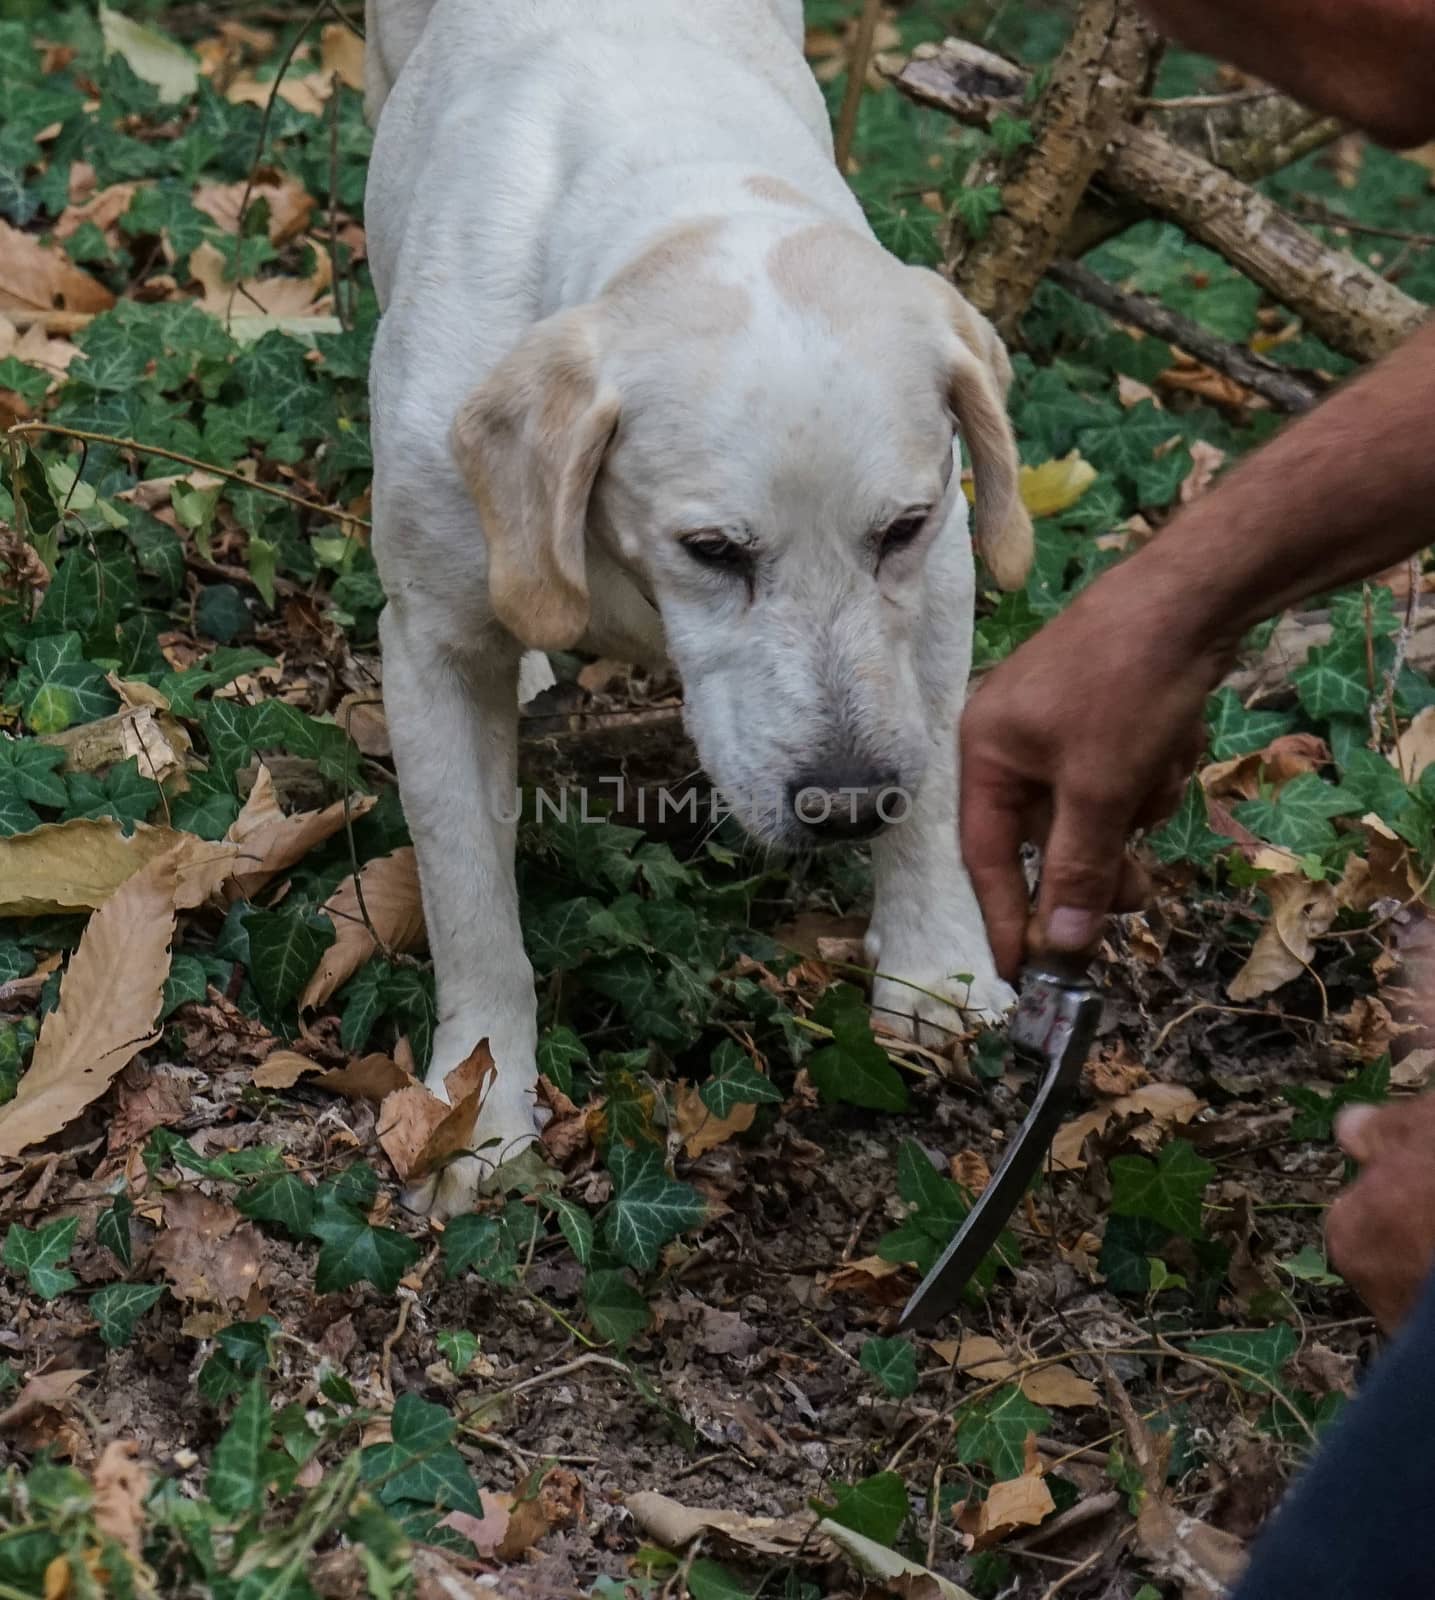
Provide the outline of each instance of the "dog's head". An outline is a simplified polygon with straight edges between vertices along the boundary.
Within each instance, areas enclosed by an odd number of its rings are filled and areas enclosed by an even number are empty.
[[[904,266],[856,231],[828,222],[776,231],[770,223],[709,222],[678,229],[618,275],[594,302],[540,323],[469,400],[455,426],[455,452],[479,507],[488,547],[490,593],[497,617],[529,647],[571,648],[588,627],[590,552],[599,544],[655,602],[685,690],[689,725],[709,773],[752,832],[779,843],[870,833],[900,816],[922,777],[934,737],[931,714],[960,672],[970,626],[970,558],[956,434],[973,466],[975,544],[1003,587],[1020,586],[1030,565],[1033,531],[1018,494],[1016,449],[1003,405],[1011,368],[992,327],[935,274]]]

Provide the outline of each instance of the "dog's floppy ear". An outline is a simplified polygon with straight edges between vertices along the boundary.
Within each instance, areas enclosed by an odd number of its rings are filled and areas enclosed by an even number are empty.
[[[558,314],[535,326],[462,406],[453,428],[453,452],[480,513],[487,547],[490,598],[499,621],[526,647],[549,650],[569,649],[581,639],[590,617],[585,545],[589,501],[605,453],[619,420],[618,393],[603,382],[600,371],[599,313],[589,306]]]
[[[974,477],[974,540],[983,562],[1003,590],[1020,589],[1029,575],[1034,555],[1034,530],[1019,491],[1019,457],[1005,402],[1014,375],[1006,348],[991,322],[939,276],[928,271],[927,278],[939,285],[948,320],[957,337],[949,377],[949,403],[957,421]]]

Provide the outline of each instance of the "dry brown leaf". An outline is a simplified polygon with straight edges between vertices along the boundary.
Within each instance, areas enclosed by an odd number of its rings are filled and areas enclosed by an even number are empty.
[[[329,917],[337,933],[334,943],[325,951],[300,1000],[301,1011],[323,1004],[374,955],[392,951],[406,952],[419,948],[424,940],[424,921],[415,851],[407,846],[389,855],[372,859],[360,869],[357,888],[353,875],[345,879],[320,909]]]
[[[325,73],[315,72],[301,78],[287,74],[278,84],[276,92],[274,81],[260,83],[250,73],[234,78],[225,91],[225,98],[232,103],[253,105],[264,108],[273,96],[302,112],[315,116],[322,115],[332,91],[332,81]]]
[[[720,1118],[705,1105],[698,1089],[686,1081],[680,1081],[676,1090],[672,1129],[682,1141],[687,1155],[694,1160],[751,1127],[758,1107],[751,1103],[738,1103],[728,1118]]]
[[[1134,1058],[1123,1041],[1119,1041],[1084,1066],[1084,1077],[1089,1089],[1098,1094],[1117,1098],[1130,1094],[1150,1080],[1150,1075],[1144,1064]]]
[[[46,246],[0,219],[0,310],[41,311],[62,310],[92,314],[102,312],[115,304],[112,292],[87,272],[74,264],[60,246]]]
[[[64,771],[97,771],[129,759],[135,759],[140,775],[163,785],[186,770],[185,756],[192,746],[188,735],[177,720],[151,706],[127,707],[115,715],[44,737],[39,742],[65,751]]]
[[[128,1440],[112,1440],[106,1445],[94,1470],[93,1514],[97,1529],[107,1537],[116,1541],[137,1562],[141,1557],[146,1520],[145,1503],[149,1488],[150,1471],[142,1459],[138,1443]]]
[[[535,1474],[518,1486],[508,1508],[508,1526],[498,1549],[500,1560],[516,1561],[555,1528],[564,1527],[582,1519],[584,1511],[584,1498],[581,1480],[571,1471],[562,1467],[551,1467],[534,1483]]]
[[[1427,1086],[1435,1074],[1435,1049],[1417,1048],[1402,1058],[1391,1070],[1390,1081],[1392,1085],[1403,1088],[1419,1089]]]
[[[952,1179],[969,1194],[975,1197],[983,1193],[991,1180],[991,1171],[985,1157],[976,1150],[968,1149],[951,1156],[949,1168]]]
[[[1216,405],[1231,408],[1242,408],[1251,404],[1253,395],[1235,380],[1211,367],[1195,364],[1190,367],[1173,367],[1158,375],[1157,388],[1195,394]],[[1192,455],[1196,452],[1197,445],[1192,445]]]
[[[1004,1347],[994,1338],[984,1335],[969,1335],[962,1338],[956,1353],[955,1363],[958,1368],[984,1382],[996,1382],[1012,1376],[1017,1369]]]
[[[440,1528],[451,1529],[469,1542],[478,1556],[486,1561],[498,1558],[499,1548],[509,1531],[509,1512],[513,1502],[513,1495],[484,1490],[479,1493],[483,1516],[477,1517],[463,1511],[452,1511],[436,1525]]]
[[[332,282],[332,268],[328,252],[313,240],[309,241],[316,268],[308,278],[278,276],[245,280],[237,286],[225,278],[226,262],[218,247],[204,242],[191,253],[188,264],[190,275],[203,291],[195,303],[220,319],[238,319],[259,315],[277,318],[301,318],[323,315],[329,310],[328,290]]]
[[[681,1549],[700,1536],[715,1537],[720,1544],[763,1556],[790,1557],[800,1550],[809,1562],[831,1560],[834,1551],[825,1539],[812,1535],[816,1519],[809,1511],[783,1517],[757,1516],[725,1508],[702,1509],[689,1507],[660,1493],[643,1492],[626,1496],[624,1503],[636,1522],[657,1543],[668,1549]]]
[[[907,1299],[903,1265],[872,1256],[841,1264],[830,1273],[820,1276],[817,1283],[818,1290],[827,1295],[858,1294],[878,1304],[897,1304]]]
[[[71,202],[61,213],[52,230],[55,239],[66,240],[87,222],[95,225],[112,245],[120,242],[118,221],[128,210],[141,185],[135,182],[115,183],[76,202],[72,177]]]
[[[1126,374],[1118,374],[1118,401],[1125,408],[1131,408],[1148,401],[1158,409],[1163,408],[1153,388]]]
[[[1332,762],[1331,750],[1325,741],[1312,734],[1300,733],[1280,736],[1260,751],[1208,766],[1198,775],[1209,796],[1247,800],[1257,798],[1264,789],[1278,791],[1297,776],[1317,771]]]
[[[260,1278],[263,1239],[254,1225],[246,1222],[234,1207],[185,1186],[167,1195],[164,1201],[164,1229],[153,1245],[150,1260],[170,1278],[175,1296],[183,1301],[222,1305],[243,1303]]]
[[[188,910],[203,903],[231,873],[236,850],[231,844],[210,842],[167,828],[138,825],[128,838],[115,819],[75,819],[0,839],[0,915],[30,917],[99,909],[136,873],[159,858],[172,857],[177,869],[176,907]]]
[[[109,1121],[106,1147],[113,1153],[137,1147],[155,1128],[172,1126],[181,1120],[192,1104],[192,1090],[181,1070],[170,1066],[151,1067],[135,1060],[126,1068],[117,1081],[115,1107]]]
[[[495,1069],[486,1039],[443,1080],[450,1100],[446,1103],[421,1084],[411,1084],[391,1094],[381,1104],[376,1137],[401,1179],[407,1181],[427,1174],[470,1145],[478,1114]]]
[[[66,1369],[40,1373],[28,1380],[15,1399],[0,1414],[0,1434],[8,1435],[17,1446],[31,1452],[46,1450],[58,1457],[81,1461],[91,1458],[93,1451],[87,1436],[70,1411],[77,1400],[80,1382],[92,1375],[90,1369]]]
[[[1231,999],[1241,1002],[1261,997],[1298,976],[1308,967],[1315,950],[1314,939],[1330,929],[1338,912],[1337,894],[1329,883],[1314,883],[1302,876],[1293,875],[1266,880],[1263,887],[1272,904],[1272,916],[1259,936],[1246,963],[1226,987]]]
[[[1136,1115],[1148,1115],[1156,1128],[1164,1131],[1190,1122],[1205,1104],[1186,1086],[1157,1081],[1142,1087],[1130,1094],[1108,1102],[1066,1123],[1057,1134],[1051,1149],[1052,1163],[1056,1171],[1077,1171],[1085,1167],[1082,1151],[1087,1139],[1093,1135],[1103,1133],[1113,1121]]]
[[[281,1049],[271,1053],[255,1069],[252,1080],[256,1087],[273,1090],[290,1088],[308,1073],[319,1073],[325,1070],[320,1064],[297,1052]]]
[[[346,808],[341,800],[321,810],[286,816],[279,805],[270,770],[261,764],[254,786],[240,814],[226,834],[226,840],[238,847],[236,869],[225,893],[231,901],[252,898],[255,893],[345,826]],[[351,796],[347,813],[351,822],[360,819],[377,802],[374,796]]]
[[[43,1021],[29,1069],[21,1078],[15,1098],[0,1109],[0,1156],[12,1157],[59,1132],[101,1095],[137,1052],[154,1041],[175,924],[179,861],[174,854],[161,857],[134,874],[91,918],[61,983],[58,1005]]]
[[[315,1080],[317,1086],[348,1099],[381,1102],[390,1095],[415,1084],[414,1075],[392,1057],[375,1052],[341,1067],[325,1072]]]
[[[335,723],[346,732],[363,755],[386,760],[392,755],[392,743],[382,702],[375,694],[352,693],[344,697],[335,709]]]
[[[323,72],[327,74],[337,73],[344,84],[351,88],[362,92],[364,88],[364,63],[365,47],[364,40],[350,27],[338,22],[326,25],[322,30],[320,59]]]
[[[1427,706],[1419,711],[1398,739],[1395,752],[1391,758],[1407,782],[1413,783],[1435,759],[1435,706]]]
[[[301,235],[308,227],[315,202],[300,182],[270,169],[262,169],[251,182],[241,181],[230,184],[204,184],[196,190],[193,199],[194,207],[212,218],[222,231],[231,234],[239,233],[242,206],[253,205],[262,199],[269,207],[268,236],[272,244],[282,245]]]
[[[1025,1375],[1020,1381],[1020,1387],[1028,1399],[1038,1405],[1058,1408],[1083,1409],[1100,1404],[1100,1395],[1095,1386],[1068,1366],[1059,1363],[1037,1369]]]
[[[92,1369],[61,1369],[36,1374],[27,1381],[13,1401],[0,1412],[0,1433],[9,1432],[32,1423],[41,1411],[62,1409],[78,1391],[80,1384],[92,1374]]]
[[[1038,1526],[1055,1508],[1055,1502],[1040,1472],[992,1484],[985,1500],[967,1506],[957,1520],[962,1531],[972,1536],[975,1550],[987,1549],[1020,1528]]]

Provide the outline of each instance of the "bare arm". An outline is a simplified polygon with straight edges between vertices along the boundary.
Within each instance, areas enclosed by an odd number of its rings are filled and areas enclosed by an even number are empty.
[[[1279,85],[1314,108],[1342,117],[1398,148],[1411,147],[1435,135],[1435,6],[1428,0],[1141,0],[1145,8],[1163,29],[1191,46],[1222,58]]]
[[[1143,550],[1091,586],[1062,614],[997,669],[975,695],[962,724],[962,843],[1000,968],[1010,976],[1022,957],[1028,911],[1018,852],[1024,838],[1048,841],[1039,912],[1042,943],[1071,951],[1089,948],[1117,897],[1125,838],[1153,818],[1178,788],[1200,727],[1204,703],[1248,627],[1302,598],[1386,568],[1435,540],[1435,330],[1433,325],[1288,429],[1172,522]]]

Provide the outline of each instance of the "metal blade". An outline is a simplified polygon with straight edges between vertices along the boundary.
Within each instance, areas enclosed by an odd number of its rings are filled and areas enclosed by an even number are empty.
[[[1099,1016],[1101,1001],[1087,981],[1040,969],[1025,975],[1019,1009],[1010,1029],[1016,1054],[1046,1069],[1027,1117],[1009,1144],[1003,1161],[944,1252],[905,1307],[897,1330],[930,1326],[959,1303],[969,1280],[995,1244],[1043,1161],[1073,1099]]]

